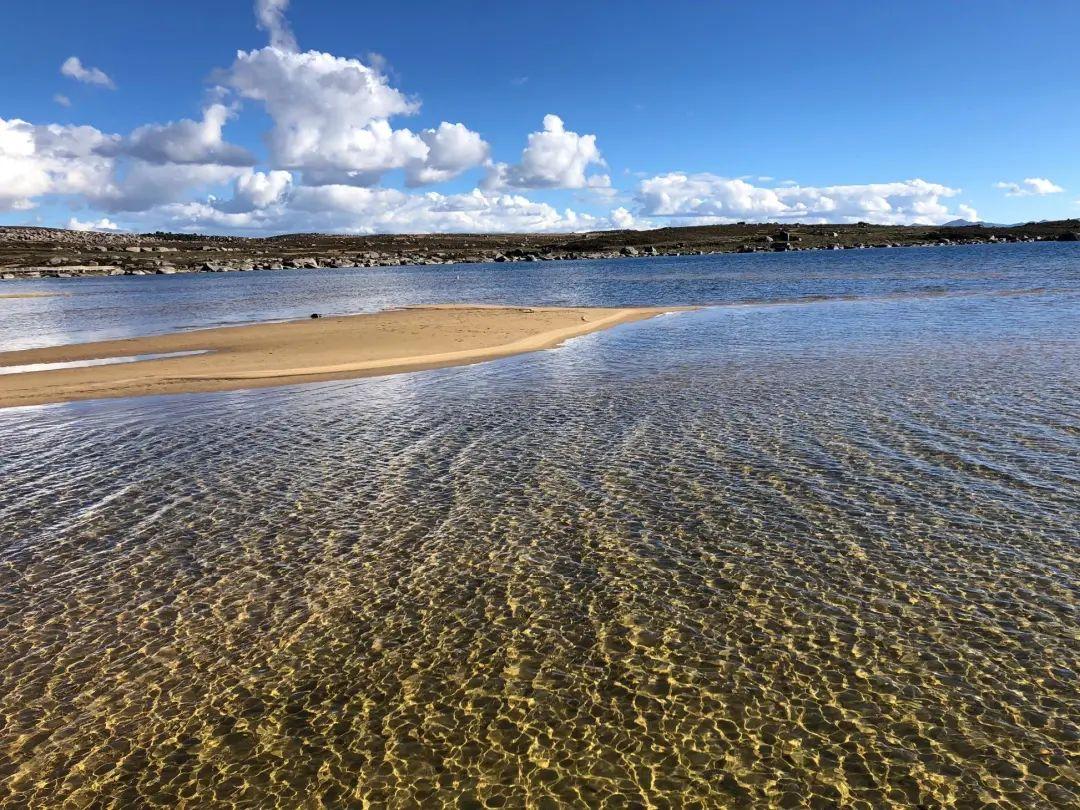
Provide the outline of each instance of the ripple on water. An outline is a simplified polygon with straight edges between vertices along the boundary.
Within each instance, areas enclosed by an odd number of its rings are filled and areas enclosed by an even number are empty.
[[[948,317],[941,302],[846,305],[812,322],[796,308],[696,313],[589,336],[563,349],[469,368],[273,390],[28,409],[0,414],[4,494],[0,507],[0,801],[2,806],[430,806],[483,807],[640,806],[1069,806],[1079,802],[1078,441],[1077,345],[1052,328],[1032,338],[1033,311],[998,302]]]

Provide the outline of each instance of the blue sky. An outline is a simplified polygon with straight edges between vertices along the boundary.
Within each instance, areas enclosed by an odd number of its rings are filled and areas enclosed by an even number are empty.
[[[1073,2],[742,3],[668,2],[401,2],[382,4],[321,0],[155,3],[126,0],[9,3],[0,35],[0,222],[262,234],[285,231],[574,230],[751,220],[943,222],[960,216],[1005,222],[1080,216],[1080,86],[1075,50],[1080,4]]]

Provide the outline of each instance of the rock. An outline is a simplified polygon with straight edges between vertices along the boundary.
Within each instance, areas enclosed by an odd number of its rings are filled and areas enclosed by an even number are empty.
[[[12,280],[17,277],[12,273],[3,273],[0,277],[0,279],[7,280]]]
[[[499,253],[495,255],[493,260],[496,262],[505,262],[509,260],[506,255]]]
[[[66,263],[67,259],[63,257],[53,257],[48,260],[47,264],[51,266],[55,266],[62,265]]]
[[[1058,241],[1067,242],[1073,242],[1080,241],[1080,232],[1071,231],[1069,232],[1064,232],[1058,236]]]
[[[638,256],[638,250],[631,246],[625,246],[619,251],[621,255],[626,256]]]
[[[174,253],[178,252],[178,249],[173,247],[156,247],[152,249],[159,253]]]
[[[177,272],[175,267],[169,266],[162,266],[156,269],[156,273],[163,275],[169,275],[174,274]]]
[[[219,266],[211,262],[205,262],[198,268],[198,272],[219,272],[220,269]]]
[[[310,317],[312,319],[320,319],[321,315],[317,313],[312,313]]]
[[[138,246],[129,246],[124,248],[124,251],[131,253],[138,253],[142,252],[142,248]]]

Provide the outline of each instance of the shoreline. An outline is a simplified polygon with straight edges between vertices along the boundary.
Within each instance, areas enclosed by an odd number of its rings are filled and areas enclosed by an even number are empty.
[[[279,270],[413,267],[585,260],[607,260],[642,257],[764,253],[1080,241],[1080,219],[1009,226],[972,225],[896,226],[857,224],[809,225],[772,223],[677,227],[646,231],[606,231],[570,234],[452,234],[349,236],[325,234],[296,234],[264,238],[161,233],[143,234],[80,232],[19,226],[0,226],[0,280],[55,278],[90,278]]]
[[[612,308],[511,307],[476,305],[438,305],[293,321],[281,321],[175,332],[159,335],[4,352],[0,352],[0,368],[64,363],[66,367],[0,374],[0,409],[97,399],[237,390],[386,375],[476,363],[557,347],[569,339],[670,312],[691,311],[694,307]],[[131,360],[148,354],[152,358]]]

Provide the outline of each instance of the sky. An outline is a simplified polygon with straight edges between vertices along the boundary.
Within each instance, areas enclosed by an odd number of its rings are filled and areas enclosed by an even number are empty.
[[[160,230],[258,235],[303,231],[358,233],[414,232],[576,231],[749,221],[939,223],[960,219],[1007,223],[1080,216],[1080,69],[1075,46],[1080,6],[1075,0],[874,3],[585,0],[524,3],[487,0],[369,2],[332,0],[94,0],[6,1],[0,31],[0,223],[142,232]]]

